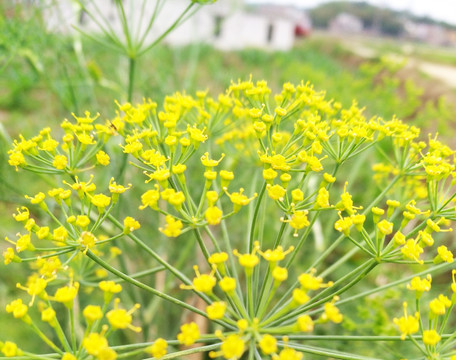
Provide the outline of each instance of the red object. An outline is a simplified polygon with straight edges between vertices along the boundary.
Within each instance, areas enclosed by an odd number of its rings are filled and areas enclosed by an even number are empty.
[[[295,26],[295,36],[300,37],[305,37],[309,35],[310,33],[310,29],[298,24],[298,25]]]

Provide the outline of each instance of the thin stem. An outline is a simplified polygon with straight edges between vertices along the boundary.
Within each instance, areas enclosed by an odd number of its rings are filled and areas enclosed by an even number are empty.
[[[164,360],[178,358],[184,356],[202,352],[205,352],[216,349],[220,347],[221,343],[218,343],[214,344],[198,347],[193,348],[165,355],[159,359]],[[157,358],[146,358],[143,360],[154,360]]]
[[[129,69],[128,86],[127,101],[130,102],[132,101],[133,92],[135,77],[136,64],[137,60],[136,57],[129,57]]]
[[[191,284],[191,281],[183,274],[179,270],[175,268],[167,262],[157,253],[149,247],[135,235],[131,233],[127,235],[131,239],[139,246],[144,250],[162,265],[166,267],[169,271],[179,279],[186,284]],[[109,215],[108,218],[111,222],[120,229],[123,229],[123,225],[116,219],[111,215]]]
[[[332,350],[324,348],[321,348],[305,345],[290,343],[285,343],[279,340],[278,345],[281,346],[286,346],[305,353],[321,356],[323,356],[326,358],[340,359],[353,360],[380,360],[382,359],[369,357],[359,355]]]
[[[191,311],[205,317],[207,317],[206,313],[184,302],[166,294],[159,291],[145,284],[144,284],[113,267],[97,256],[89,250],[87,253],[87,256],[104,268],[115,275],[136,286],[153,294],[173,303]]]
[[[257,200],[254,211],[251,223],[248,242],[248,248],[247,253],[251,253],[253,249],[254,241],[255,228],[259,211],[260,207],[266,188],[266,182],[264,182]]]

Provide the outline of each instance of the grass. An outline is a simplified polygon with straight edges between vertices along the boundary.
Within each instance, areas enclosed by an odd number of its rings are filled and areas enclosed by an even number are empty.
[[[387,119],[395,115],[425,124],[440,118],[439,127],[450,136],[447,120],[454,118],[454,109],[442,101],[435,105],[430,102],[422,108],[420,87],[416,82],[407,83],[401,74],[382,58],[374,58],[360,67],[361,59],[356,59],[331,39],[311,38],[301,42],[289,52],[269,52],[253,49],[225,53],[200,44],[175,49],[163,46],[156,47],[139,60],[134,101],[140,101],[143,96],[159,102],[168,94],[183,89],[189,93],[208,88],[213,95],[227,87],[232,79],[245,79],[252,75],[254,79],[267,79],[271,87],[276,91],[283,82],[297,83],[301,81],[313,83],[317,89],[325,89],[329,98],[336,98],[348,107],[354,99],[369,109],[369,115],[377,114]],[[53,128],[72,112],[79,113],[88,110],[101,113],[102,120],[114,116],[114,98],[123,101],[126,97],[126,61],[121,55],[110,52],[87,39],[83,39],[83,58],[77,56],[74,50],[74,38],[50,34],[42,35],[43,28],[39,21],[27,23],[23,31],[19,31],[23,23],[21,19],[12,18],[1,22],[2,34],[8,34],[8,42],[3,38],[0,49],[1,68],[0,79],[0,118],[5,128],[0,144],[1,173],[0,180],[0,211],[8,216],[0,217],[3,235],[11,236],[18,230],[9,215],[24,201],[16,190],[25,189],[30,194],[38,191],[39,181],[30,177],[25,179],[6,164],[6,153],[10,143],[9,137],[17,137],[20,132],[29,137],[46,125]],[[14,284],[0,289],[1,305],[9,301]],[[365,195],[371,195],[377,189],[369,188]],[[352,172],[363,172],[360,168],[352,167]],[[2,281],[6,281],[7,273],[3,271]],[[362,182],[363,174],[359,174],[358,182]]]

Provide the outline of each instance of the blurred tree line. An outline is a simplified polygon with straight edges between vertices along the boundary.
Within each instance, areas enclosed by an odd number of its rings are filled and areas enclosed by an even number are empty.
[[[363,2],[334,1],[322,4],[310,10],[309,14],[312,19],[315,28],[327,28],[331,20],[341,13],[347,13],[358,17],[363,23],[364,29],[384,35],[395,36],[401,36],[404,30],[404,20],[410,20],[416,22],[432,24],[437,24],[450,29],[456,29],[456,27],[446,23],[437,21],[428,17],[417,17],[406,11],[397,11],[383,7],[380,7]]]

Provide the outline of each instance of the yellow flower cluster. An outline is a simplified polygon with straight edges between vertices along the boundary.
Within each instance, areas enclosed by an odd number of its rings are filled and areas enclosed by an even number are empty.
[[[434,298],[428,303],[427,310],[421,306],[421,297],[423,293],[431,291],[431,284],[432,278],[428,274],[426,278],[414,277],[411,282],[407,285],[407,289],[415,291],[417,300],[416,303],[416,314],[413,316],[407,314],[407,302],[403,302],[404,310],[404,317],[392,319],[402,334],[401,336],[402,340],[417,333],[421,333],[422,339],[422,344],[414,341],[415,346],[428,358],[453,358],[454,350],[448,349],[452,344],[450,339],[442,339],[442,334],[448,320],[451,311],[456,302],[456,284],[455,280],[456,270],[452,270],[452,283],[450,287],[451,293],[451,298],[441,294]],[[427,313],[429,327],[425,329],[423,319]]]
[[[220,330],[215,331],[214,336],[222,341],[219,351],[210,352],[210,357],[222,357],[226,359],[240,359],[244,353],[248,349],[249,343],[253,343],[265,356],[270,356],[274,359],[297,359],[303,357],[301,353],[287,346],[287,342],[283,345],[279,344],[276,336],[271,335],[280,333],[280,327],[272,325],[283,316],[289,316],[294,320],[294,324],[286,329],[293,333],[308,333],[313,331],[314,325],[330,321],[337,324],[342,322],[343,316],[334,303],[339,300],[337,296],[320,308],[321,316],[315,320],[304,311],[313,307],[310,293],[332,286],[332,282],[324,283],[322,278],[315,276],[316,270],[312,269],[309,273],[303,273],[298,277],[299,287],[295,288],[282,310],[270,316],[264,317],[266,311],[271,305],[270,300],[279,287],[288,277],[288,272],[286,268],[278,265],[286,256],[294,250],[293,245],[285,251],[281,245],[274,249],[260,250],[259,243],[255,242],[252,252],[241,254],[236,248],[232,254],[238,258],[239,265],[245,270],[247,289],[255,271],[261,264],[261,258],[267,262],[269,271],[264,280],[265,284],[264,291],[268,292],[269,296],[261,300],[257,307],[247,299],[246,307],[242,302],[238,290],[244,287],[237,279],[227,275],[237,271],[231,267],[230,254],[224,252],[211,254],[207,261],[212,265],[212,271],[207,274],[201,274],[196,265],[194,268],[196,275],[191,285],[181,285],[182,289],[194,290],[204,299],[204,295],[209,295],[210,303],[206,308],[206,314],[208,318],[223,324],[236,325],[238,333],[226,335]],[[177,338],[180,343],[188,346],[193,344],[202,338],[199,328],[195,322],[183,324]]]
[[[440,266],[454,262],[453,247],[440,243],[443,233],[452,230],[450,222],[456,219],[454,186],[456,179],[454,152],[431,135],[426,143],[419,140],[419,129],[395,119],[368,118],[355,101],[347,109],[307,83],[286,83],[275,96],[265,81],[233,81],[226,91],[214,99],[203,90],[193,96],[178,92],[165,98],[161,106],[147,99],[138,104],[118,103],[115,117],[102,123],[88,112],[62,123],[63,136],[56,141],[48,127],[29,140],[20,135],[9,152],[9,164],[15,168],[58,177],[52,188],[25,197],[31,205],[21,206],[13,216],[22,230],[5,238],[9,245],[3,252],[4,264],[31,263],[34,271],[25,284],[17,286],[31,297],[29,304],[18,298],[8,304],[5,311],[34,329],[62,360],[76,360],[80,354],[102,360],[110,360],[129,347],[114,348],[107,341],[114,329],[140,331],[132,322],[138,304],[120,307],[121,285],[108,279],[100,282],[104,306],[88,301],[82,312],[87,331],[79,337],[80,347],[67,341],[54,305],[60,302],[73,317],[78,299],[93,291],[93,283],[107,278],[107,271],[127,282],[166,301],[208,318],[213,325],[203,332],[197,320],[184,321],[179,332],[166,339],[158,333],[154,342],[141,344],[132,353],[146,352],[155,358],[165,357],[172,348],[178,358],[199,350],[176,348],[202,342],[212,358],[239,359],[253,352],[273,360],[300,360],[307,348],[295,342],[314,331],[314,327],[330,322],[338,325],[345,319],[339,308],[339,297],[376,267],[386,263]],[[404,316],[394,319],[404,339],[420,333],[428,358],[435,358],[443,338],[441,328],[455,301],[441,294],[429,302],[430,325],[424,329],[422,308],[410,316],[404,303]],[[359,188],[366,189],[373,183],[360,185],[355,175],[359,166],[351,166],[358,155],[369,152],[371,160],[379,154],[385,162],[373,165],[374,179],[380,187],[360,195]],[[346,275],[337,271],[355,253],[347,250],[351,245],[363,251],[363,264]],[[407,287],[415,292],[418,305],[423,294],[431,291],[431,276],[413,278]],[[57,345],[43,333],[29,311],[37,302],[42,321],[55,330]],[[6,357],[26,354],[13,342],[0,343],[0,350]],[[171,281],[180,281],[180,289],[191,290],[205,305],[193,306]],[[196,263],[192,280],[185,275],[184,260]],[[72,343],[78,338],[70,320]],[[166,272],[166,276],[146,277],[160,271]],[[343,253],[330,252],[342,243]],[[335,280],[325,282],[318,273]],[[179,238],[171,245],[166,238]],[[148,266],[151,258],[159,267]],[[341,258],[333,263],[331,253]],[[155,300],[147,308],[156,309]],[[316,254],[313,245],[305,242],[314,239]]]

